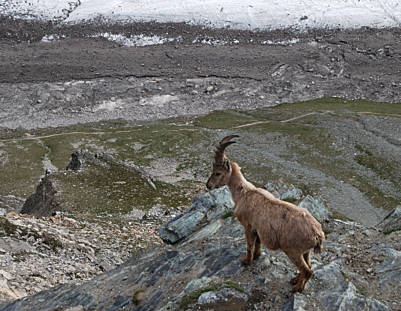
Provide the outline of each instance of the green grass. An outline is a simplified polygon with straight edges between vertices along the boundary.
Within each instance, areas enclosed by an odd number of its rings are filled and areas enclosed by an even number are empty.
[[[3,152],[0,156],[0,185],[1,183],[0,194],[5,196],[11,194],[20,197],[25,197],[34,191],[38,182],[40,176],[44,174],[44,170],[42,164],[42,160],[45,154],[42,146],[36,141],[18,141],[16,142],[8,143],[1,147],[0,148]]]
[[[232,210],[228,211],[222,216],[222,219],[226,219],[228,218],[235,217],[234,211],[230,211]]]
[[[275,110],[284,109],[294,111],[298,110],[319,111],[342,111],[361,112],[376,113],[385,115],[388,114],[392,115],[397,114],[401,116],[401,103],[380,103],[366,100],[362,99],[354,100],[349,100],[338,98],[322,98],[319,99],[302,102],[295,103],[291,104],[282,104],[274,107]]]
[[[68,209],[82,215],[89,214],[101,215],[110,214],[118,215],[128,213],[134,208],[148,210],[156,205],[160,205],[170,208],[190,204],[190,200],[183,191],[178,187],[164,182],[153,181],[156,189],[138,172],[132,169],[128,169],[109,160],[105,160],[100,163],[87,163],[86,168],[79,173],[69,171],[65,174],[57,175],[57,183],[62,184],[63,193],[61,195]]]
[[[383,179],[399,187],[400,171],[398,163],[384,157],[365,146],[356,144],[354,148],[361,153],[350,159],[344,159],[344,154],[332,146],[336,139],[330,129],[319,126],[322,121],[356,117],[356,113],[375,113],[397,117],[401,112],[401,104],[376,103],[363,100],[352,101],[336,98],[328,98],[248,111],[227,110],[214,112],[201,116],[177,118],[151,122],[135,123],[118,120],[28,131],[32,135],[40,136],[57,135],[36,140],[28,140],[24,130],[0,130],[0,140],[19,139],[0,143],[0,196],[13,195],[26,198],[34,192],[40,176],[44,174],[42,161],[46,155],[61,172],[56,179],[62,185],[60,194],[70,209],[85,215],[123,215],[135,207],[146,210],[158,204],[167,208],[190,204],[190,191],[206,181],[212,161],[214,145],[226,134],[239,134],[238,144],[232,152],[228,151],[230,157],[244,167],[244,176],[257,184],[262,184],[269,180],[281,178],[287,183],[299,184],[298,177],[286,172],[283,164],[267,161],[270,144],[285,144],[285,151],[279,155],[283,160],[299,162],[304,166],[319,170],[328,175],[351,184],[363,192],[374,206],[392,209],[399,203],[399,198],[392,197],[380,190],[366,177],[358,174],[351,162],[361,165]],[[125,168],[115,162],[91,163],[78,173],[64,171],[70,159],[70,154],[78,149],[87,149],[93,152],[106,152],[119,161],[128,161],[147,169],[165,160],[173,165],[159,168],[172,176],[196,176],[174,183],[153,181],[158,189],[153,189],[138,172]],[[317,193],[321,186],[312,181],[300,186],[305,193]],[[332,111],[332,114],[314,114],[286,123],[281,122],[313,111]],[[277,141],[269,141],[273,136]],[[239,125],[252,125],[238,128]]]
[[[401,226],[397,227],[396,227],[390,230],[382,232],[384,233],[382,234],[388,235],[394,232],[401,231]]]
[[[212,129],[225,129],[250,123],[258,121],[258,119],[245,113],[233,110],[225,110],[221,111],[215,111],[203,116],[197,117],[194,121],[194,126]]]

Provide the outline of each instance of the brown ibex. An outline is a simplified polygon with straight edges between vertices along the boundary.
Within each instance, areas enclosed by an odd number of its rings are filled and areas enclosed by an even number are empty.
[[[270,250],[277,250],[281,249],[296,266],[299,272],[291,281],[293,285],[292,292],[302,291],[312,275],[310,254],[312,249],[317,253],[321,253],[323,242],[325,238],[321,225],[306,209],[300,208],[293,204],[275,198],[271,193],[266,190],[256,187],[245,179],[237,163],[229,161],[225,154],[225,148],[234,142],[230,140],[238,136],[232,135],[224,138],[216,149],[212,173],[207,182],[207,189],[213,189],[228,185],[235,205],[235,215],[244,227],[247,245],[247,254],[242,260],[243,265],[249,264],[261,255],[261,243]]]

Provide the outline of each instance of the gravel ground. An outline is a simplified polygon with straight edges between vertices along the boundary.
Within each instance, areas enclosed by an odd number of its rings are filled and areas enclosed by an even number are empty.
[[[216,109],[233,108],[249,109],[322,97],[364,98],[376,101],[400,102],[401,94],[400,55],[401,45],[401,29],[365,29],[350,31],[333,30],[296,33],[287,30],[255,33],[245,31],[213,30],[179,24],[157,24],[153,23],[121,25],[90,24],[70,26],[59,26],[48,23],[15,20],[2,16],[0,36],[0,127],[13,128],[21,127],[28,129],[120,118],[130,120],[151,120],[187,114],[203,114]],[[123,34],[127,37],[137,35],[162,35],[181,39],[166,44],[140,47],[127,47],[103,38],[89,38],[97,33],[106,32]],[[41,41],[42,37],[50,35],[58,36],[64,39],[48,42]]]

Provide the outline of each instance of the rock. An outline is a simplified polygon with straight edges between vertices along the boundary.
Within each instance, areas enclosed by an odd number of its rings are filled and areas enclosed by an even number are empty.
[[[263,188],[267,190],[273,194],[276,198],[280,198],[280,195],[285,192],[289,189],[289,186],[283,183],[283,182],[279,180],[277,181],[268,181],[265,185],[264,183]]]
[[[57,197],[58,192],[51,178],[51,175],[47,175],[42,178],[39,184],[36,189],[36,192],[26,200],[21,210],[21,213],[39,216],[50,216],[59,211],[64,211]]]
[[[205,214],[199,211],[195,211],[188,213],[174,219],[159,229],[159,236],[167,243],[174,244],[186,237],[196,230],[200,228],[200,225],[205,218]]]
[[[303,311],[307,310],[306,302],[303,298],[302,300],[302,296],[298,294],[294,294],[281,308],[280,310],[283,311]]]
[[[328,211],[320,200],[316,199],[309,195],[308,195],[297,205],[301,208],[304,208],[308,210],[315,218],[321,222],[322,221],[323,221],[329,217],[329,213]]]
[[[391,212],[379,223],[378,227],[383,230],[383,231],[388,233],[392,231],[399,230],[401,230],[401,205],[399,205]]]
[[[379,282],[382,290],[391,291],[395,291],[400,288],[401,270],[400,271],[401,263],[401,251],[396,250],[391,248],[385,248],[383,249],[377,249],[378,253],[384,255],[384,259],[382,263],[381,263],[374,272],[378,275],[380,275]]]
[[[80,169],[83,162],[81,155],[82,153],[79,151],[77,151],[71,154],[71,159],[69,163],[66,168],[66,170],[70,170],[77,171]]]
[[[288,190],[281,194],[280,196],[280,200],[282,200],[290,202],[295,202],[301,199],[303,196],[302,190],[297,188],[293,188],[293,189]]]
[[[159,228],[159,235],[165,243],[173,244],[178,242],[201,228],[201,225],[219,218],[229,211],[233,209],[234,205],[232,201],[230,192],[226,186],[218,189],[210,191],[194,197],[192,205],[181,215],[173,219]],[[210,230],[206,229],[202,234],[205,236],[215,230],[210,227]]]
[[[207,238],[207,237],[212,235],[218,231],[223,225],[223,221],[220,219],[217,220],[202,228],[202,229],[195,233],[190,236],[188,240],[188,243],[193,241],[196,240],[201,240]]]
[[[237,290],[233,288],[223,288],[217,291],[212,291],[206,292],[200,295],[197,301],[197,305],[207,305],[209,306],[218,305],[221,309],[231,307],[230,311],[231,310],[240,310],[240,307],[243,307],[248,300],[248,296],[244,293]],[[242,302],[243,306],[240,306]]]
[[[322,305],[325,306],[327,311],[353,310],[364,310],[366,306],[366,302],[364,298],[361,297],[361,295],[357,295],[355,286],[350,282],[348,282],[339,287],[336,283],[336,288],[332,290],[328,290],[322,293],[320,300]]]
[[[8,253],[14,256],[16,256],[34,252],[34,247],[32,247],[29,243],[13,238],[8,237],[6,238],[0,239],[0,249],[2,249]]]
[[[208,277],[203,277],[198,279],[192,280],[188,283],[184,289],[179,295],[181,297],[197,290],[208,285],[209,284],[213,281],[213,279]]]

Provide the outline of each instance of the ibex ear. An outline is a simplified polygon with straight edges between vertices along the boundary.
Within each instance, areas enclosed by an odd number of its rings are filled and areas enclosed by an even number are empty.
[[[228,160],[226,160],[224,164],[225,169],[228,171],[230,170],[230,161]]]

